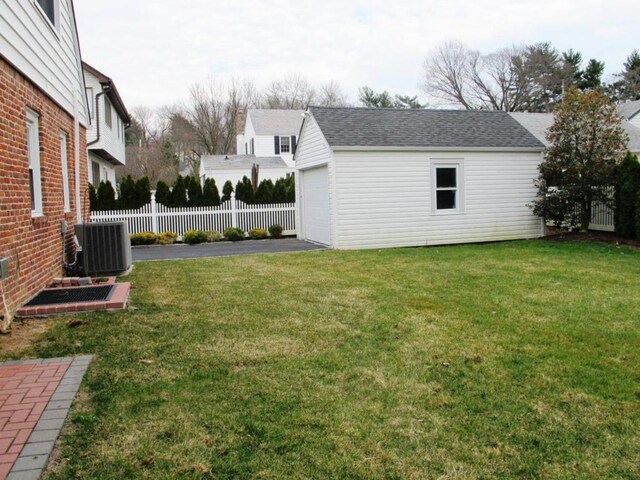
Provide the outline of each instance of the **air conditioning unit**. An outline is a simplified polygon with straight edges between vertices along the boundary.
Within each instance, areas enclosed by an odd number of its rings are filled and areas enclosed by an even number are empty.
[[[132,264],[131,246],[127,222],[94,222],[75,225],[75,233],[81,248],[81,254],[77,258],[83,268],[84,274],[92,276],[120,273],[128,270]]]

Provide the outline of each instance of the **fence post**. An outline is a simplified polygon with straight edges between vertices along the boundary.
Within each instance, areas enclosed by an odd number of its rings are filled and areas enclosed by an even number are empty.
[[[231,214],[232,227],[237,227],[238,223],[237,216],[237,207],[235,195],[235,192],[231,192],[230,198],[231,204],[231,208],[232,216]]]
[[[158,228],[157,205],[155,195],[155,191],[151,193],[151,211],[152,227],[153,233],[157,235],[159,234],[158,229]]]

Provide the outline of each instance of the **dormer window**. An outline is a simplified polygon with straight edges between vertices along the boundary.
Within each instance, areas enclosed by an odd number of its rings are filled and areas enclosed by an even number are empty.
[[[56,18],[57,0],[37,0],[37,2],[40,7],[45,15],[54,27],[56,25]]]
[[[280,139],[280,152],[283,153],[289,153],[290,151],[290,137],[286,136],[281,136]]]

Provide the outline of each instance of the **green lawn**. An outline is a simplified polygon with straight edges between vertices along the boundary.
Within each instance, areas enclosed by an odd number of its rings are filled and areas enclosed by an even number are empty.
[[[130,312],[85,315],[86,324],[70,330],[62,317],[27,353],[41,357],[95,352],[97,356],[90,368],[62,441],[63,463],[48,478],[119,479],[129,478],[312,479],[640,478],[640,250],[599,244],[532,241],[482,245],[345,252],[328,251],[135,264]]]

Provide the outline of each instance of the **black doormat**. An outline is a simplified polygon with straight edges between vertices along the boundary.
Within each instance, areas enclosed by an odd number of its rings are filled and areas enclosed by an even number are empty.
[[[26,306],[37,306],[57,304],[103,301],[109,300],[112,294],[115,285],[102,285],[104,286],[82,287],[75,287],[64,289],[56,289],[44,290],[26,304]]]

